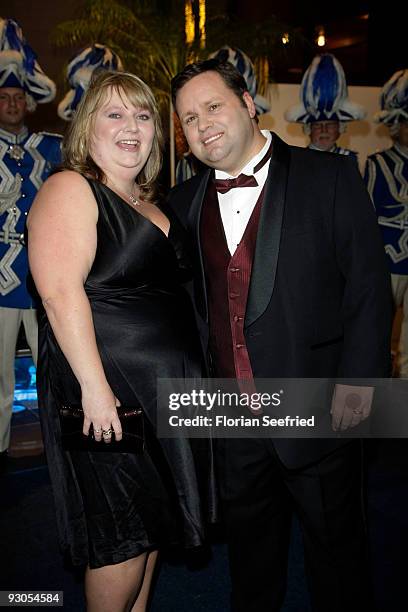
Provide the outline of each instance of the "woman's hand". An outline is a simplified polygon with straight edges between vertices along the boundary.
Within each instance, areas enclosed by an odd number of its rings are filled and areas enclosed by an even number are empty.
[[[102,439],[106,444],[111,442],[113,433],[114,433],[116,442],[122,440],[122,430],[121,423],[118,416],[116,407],[120,405],[120,403],[108,385],[104,388],[82,390],[82,405],[84,413],[84,418],[83,433],[89,436],[90,426],[92,425],[95,440],[100,442]]]

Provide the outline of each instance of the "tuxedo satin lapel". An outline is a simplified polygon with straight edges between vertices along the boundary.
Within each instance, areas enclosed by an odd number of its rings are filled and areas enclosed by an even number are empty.
[[[279,253],[280,241],[285,200],[290,155],[288,146],[273,133],[273,151],[266,183],[264,198],[258,229],[256,246],[250,284],[245,320],[245,328],[250,325],[263,314],[269,303],[273,292]]]
[[[200,224],[202,207],[209,179],[211,175],[211,170],[208,170],[204,175],[192,200],[188,216],[188,223],[189,229],[194,237],[197,249],[199,270],[195,273],[196,283],[195,290],[196,308],[203,319],[208,323],[208,314],[207,299],[204,268],[200,237]]]

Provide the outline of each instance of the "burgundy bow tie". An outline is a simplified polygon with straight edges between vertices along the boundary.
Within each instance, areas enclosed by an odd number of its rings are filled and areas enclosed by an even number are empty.
[[[258,182],[253,175],[249,176],[241,173],[238,177],[230,179],[214,179],[214,184],[217,192],[224,194],[228,192],[231,189],[238,187],[254,187],[258,186]]]
[[[230,179],[213,179],[215,187],[218,192],[223,194],[228,192],[230,189],[238,187],[255,187],[259,185],[254,175],[249,176],[241,173],[238,177]],[[267,151],[261,161],[255,166],[254,170],[254,174],[260,170],[266,163],[271,157],[272,153],[272,140]]]

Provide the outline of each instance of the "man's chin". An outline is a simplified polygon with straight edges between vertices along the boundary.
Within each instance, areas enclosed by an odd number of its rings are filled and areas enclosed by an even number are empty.
[[[331,143],[319,143],[315,146],[318,148],[322,151],[329,151],[332,147],[334,143],[330,142]]]
[[[202,160],[205,164],[212,168],[223,171],[228,171],[224,168],[229,165],[228,164],[227,156],[225,154],[222,150],[215,150],[208,154],[207,152],[206,158]]]
[[[5,125],[9,125],[9,126],[14,128],[20,125],[22,125],[23,121],[21,117],[13,117],[11,118],[7,117],[2,123]]]

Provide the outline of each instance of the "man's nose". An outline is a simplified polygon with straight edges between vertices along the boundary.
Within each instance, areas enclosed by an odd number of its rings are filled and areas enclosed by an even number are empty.
[[[200,132],[204,132],[206,129],[212,125],[212,122],[210,118],[206,115],[201,115],[203,116],[198,117],[198,128]]]

